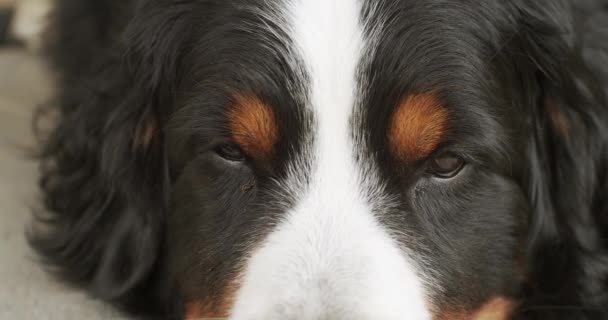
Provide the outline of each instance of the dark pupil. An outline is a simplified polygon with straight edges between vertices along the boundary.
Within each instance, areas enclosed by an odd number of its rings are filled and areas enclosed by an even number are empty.
[[[461,161],[459,158],[452,156],[444,156],[435,159],[435,169],[436,169],[438,173],[450,173],[458,169],[460,165]]]

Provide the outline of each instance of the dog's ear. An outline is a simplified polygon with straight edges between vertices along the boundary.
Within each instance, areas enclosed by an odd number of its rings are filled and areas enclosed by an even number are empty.
[[[157,17],[135,17],[122,36],[125,41],[118,43],[93,44],[86,39],[82,39],[84,45],[95,45],[100,47],[82,49],[99,52],[84,63],[82,57],[72,60],[84,67],[65,66],[80,52],[69,51],[78,44],[60,42],[52,45],[55,64],[61,76],[56,107],[51,108],[58,116],[56,125],[44,143],[42,154],[42,177],[40,183],[47,211],[40,214],[30,235],[31,243],[65,279],[86,287],[96,296],[104,299],[123,302],[148,297],[144,287],[157,264],[161,244],[169,181],[163,137],[163,128],[172,97],[174,63],[180,50],[173,42],[179,35],[174,16],[165,11],[162,20]],[[142,9],[142,16],[155,14]]]
[[[527,74],[525,83],[529,98],[531,134],[528,152],[529,160],[529,191],[532,207],[530,236],[532,263],[532,279],[537,295],[550,294],[556,301],[543,301],[548,304],[559,300],[562,295],[572,295],[572,291],[578,292],[586,301],[568,301],[582,305],[592,305],[605,298],[605,285],[600,279],[608,275],[608,260],[605,254],[606,248],[608,205],[608,103],[606,96],[608,85],[608,58],[600,53],[608,48],[608,28],[592,25],[592,12],[587,12],[584,25],[579,25],[577,11],[560,2],[540,1],[522,12],[520,36],[522,43],[517,56],[525,56],[520,73]]]

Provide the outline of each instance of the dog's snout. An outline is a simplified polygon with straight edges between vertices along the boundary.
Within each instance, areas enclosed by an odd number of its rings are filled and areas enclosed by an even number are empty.
[[[337,319],[402,319],[423,320],[430,319],[425,296],[423,281],[419,278],[416,265],[374,221],[372,215],[355,205],[343,210],[334,211],[330,214],[326,211],[307,206],[289,215],[289,219],[266,239],[263,245],[253,253],[244,272],[231,314],[233,319],[242,320],[271,319]]]

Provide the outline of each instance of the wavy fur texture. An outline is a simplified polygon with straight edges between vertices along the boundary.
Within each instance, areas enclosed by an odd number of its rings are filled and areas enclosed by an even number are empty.
[[[163,272],[168,262],[162,258],[172,245],[166,237],[172,182],[165,132],[180,86],[186,79],[185,53],[198,49],[189,29],[197,19],[195,7],[214,6],[214,1],[197,1],[58,0],[48,29],[46,51],[57,80],[58,94],[51,106],[40,110],[40,116],[56,115],[56,123],[51,132],[42,138],[40,187],[43,193],[46,211],[36,215],[36,226],[29,236],[33,246],[60,277],[85,289],[95,296],[141,315],[167,317],[174,311],[172,297]],[[511,22],[517,31],[497,55],[515,72],[530,104],[529,119],[535,129],[527,144],[526,174],[522,177],[532,209],[525,248],[529,272],[521,292],[515,319],[607,319],[608,313],[608,2],[599,0],[573,1],[507,1],[518,13]]]

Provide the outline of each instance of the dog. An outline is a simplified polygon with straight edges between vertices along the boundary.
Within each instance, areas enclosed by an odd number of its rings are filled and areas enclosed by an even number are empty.
[[[410,320],[608,319],[608,6],[605,1],[543,0],[536,1],[378,0],[58,0],[45,39],[46,56],[55,73],[58,93],[49,110],[57,120],[44,140],[41,152],[44,213],[38,213],[29,240],[53,271],[64,280],[139,317],[166,319],[225,317],[232,319],[406,319]]]

